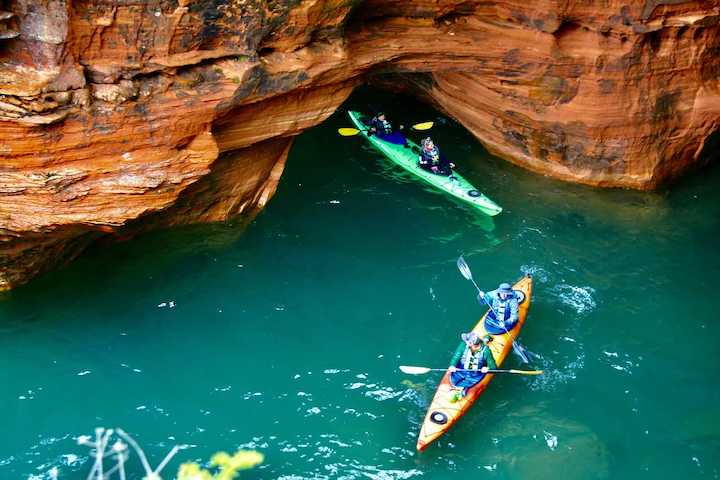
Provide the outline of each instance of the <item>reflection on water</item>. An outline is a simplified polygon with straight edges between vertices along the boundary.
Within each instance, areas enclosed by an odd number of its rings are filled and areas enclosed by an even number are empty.
[[[337,137],[334,131],[346,122],[342,111],[326,124],[299,137],[275,199],[250,226],[213,225],[156,232],[129,242],[93,249],[70,267],[46,276],[0,300],[0,396],[4,433],[0,441],[0,478],[46,478],[50,467],[60,467],[61,479],[84,478],[88,456],[74,439],[98,426],[121,426],[137,436],[154,462],[177,442],[192,445],[177,460],[205,460],[216,451],[245,447],[263,450],[267,462],[242,478],[349,479],[453,478],[465,474],[499,478],[718,478],[720,437],[717,344],[719,330],[712,301],[720,257],[717,252],[720,169],[713,169],[670,192],[654,193],[597,190],[550,181],[488,156],[471,136],[451,122],[439,119],[431,135],[467,178],[506,209],[492,220],[410,180],[355,138]],[[462,253],[480,286],[486,290],[530,272],[535,280],[534,300],[520,340],[534,355],[530,366],[510,356],[507,366],[545,369],[543,377],[498,376],[470,412],[444,437],[420,456],[414,450],[417,433],[440,374],[408,377],[397,370],[400,363],[444,367],[460,336],[482,315],[473,286],[459,275],[454,261]],[[394,116],[420,121],[438,116],[435,112],[405,109],[398,96],[386,100]],[[363,94],[351,99],[352,108],[364,108]]]

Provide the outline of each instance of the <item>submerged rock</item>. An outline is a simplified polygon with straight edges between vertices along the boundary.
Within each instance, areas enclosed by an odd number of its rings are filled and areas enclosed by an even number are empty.
[[[495,465],[495,469],[512,478],[554,478],[560,475],[567,478],[576,478],[599,479],[608,478],[611,458],[608,448],[598,435],[587,426],[569,419],[558,417],[533,407],[519,406],[512,413],[494,416],[492,421],[483,422],[481,428],[484,437],[490,438],[492,446],[486,446],[479,461],[484,464]]]

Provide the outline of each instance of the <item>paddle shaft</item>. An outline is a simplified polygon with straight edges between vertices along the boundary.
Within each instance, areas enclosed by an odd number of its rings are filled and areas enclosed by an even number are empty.
[[[340,133],[344,136],[351,136],[361,132],[367,133],[372,131],[372,127],[363,129],[359,128],[352,129],[348,128],[343,128],[339,129]],[[410,129],[420,131],[428,129],[432,127],[432,122],[423,122],[425,123],[416,124],[411,126]],[[341,132],[344,130],[356,130],[358,133],[351,133],[347,135]],[[402,130],[403,128],[399,129]]]
[[[487,373],[499,373],[522,374],[526,374],[533,375],[538,374],[538,372],[542,373],[542,371],[530,371],[510,369],[488,369]],[[461,369],[457,369],[454,371],[465,372],[477,372],[481,370]],[[432,368],[428,371],[446,371],[449,369]]]
[[[485,295],[479,288],[472,277],[471,276],[471,281],[478,291],[480,293],[482,292],[483,294],[481,297],[486,305],[488,306],[495,316],[499,320],[498,314],[497,313],[491,304],[487,299]]]
[[[467,277],[472,283],[478,292],[479,296],[482,293],[481,297],[485,303],[490,309],[498,319],[498,315],[492,306],[485,297],[484,293],[479,287],[473,278],[471,270],[467,264],[461,256],[458,262],[458,267],[460,267],[460,259],[462,259],[462,266],[466,269],[467,273]]]

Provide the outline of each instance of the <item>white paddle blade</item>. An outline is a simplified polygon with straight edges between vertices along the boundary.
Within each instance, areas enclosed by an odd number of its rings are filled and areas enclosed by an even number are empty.
[[[431,368],[414,366],[406,366],[402,365],[398,368],[404,373],[412,375],[418,375],[427,373],[431,371]]]
[[[517,341],[513,341],[512,348],[513,346],[513,352],[520,358],[523,363],[528,364],[530,363],[528,358],[524,351],[524,347],[521,347],[520,345]]]
[[[467,264],[462,256],[460,256],[457,261],[457,266],[459,270],[465,279],[466,277],[467,281],[472,279],[472,275],[468,265]]]
[[[509,373],[525,375],[541,375],[545,372],[542,370],[516,370],[512,369],[508,371]]]

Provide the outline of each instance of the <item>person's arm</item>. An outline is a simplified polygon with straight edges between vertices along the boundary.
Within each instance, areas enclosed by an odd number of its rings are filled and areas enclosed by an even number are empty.
[[[497,291],[498,290],[491,290],[493,291],[484,292],[484,298],[487,303],[485,304],[493,305],[495,299],[498,298]]]
[[[441,151],[439,154],[439,166],[444,169],[450,166],[450,162],[449,161]]]
[[[512,326],[518,320],[519,316],[519,307],[518,300],[515,298],[510,301],[510,309],[511,313],[508,321]]]
[[[491,348],[487,345],[484,352],[484,357],[486,362],[486,366],[491,370],[497,369],[497,365],[493,356]]]
[[[465,343],[461,342],[456,349],[450,362],[450,366],[456,366],[459,361],[465,349]]]
[[[368,125],[368,131],[367,133],[369,137],[377,132],[377,121],[375,118],[371,119]]]

